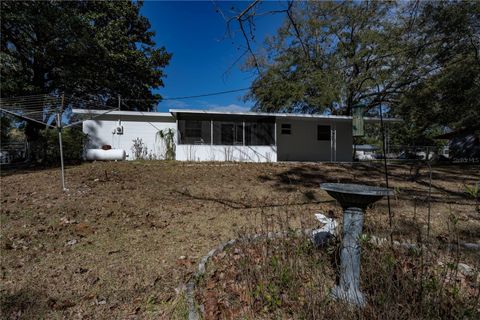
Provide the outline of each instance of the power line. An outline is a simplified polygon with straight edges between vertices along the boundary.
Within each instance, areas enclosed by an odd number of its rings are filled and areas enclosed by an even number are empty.
[[[230,90],[217,92],[201,94],[188,96],[184,96],[167,98],[163,98],[161,101],[181,100],[195,98],[196,98],[219,95],[230,93],[239,92],[249,90],[251,89],[251,87],[248,87],[244,88]],[[122,99],[122,101],[156,101],[159,99]]]
[[[188,96],[184,96],[165,98],[161,99],[161,101],[184,100],[186,99],[197,98],[220,95],[224,94],[244,91],[252,89],[253,85],[252,86],[243,88],[229,90],[210,93],[201,94]],[[439,39],[422,44],[417,46],[404,48],[382,55],[375,57],[367,62],[372,63],[383,59],[388,58],[396,54],[402,53],[410,51],[414,51],[418,49],[427,47],[428,46],[445,40],[443,39]],[[151,101],[155,102],[159,99],[121,99],[124,101],[135,101],[142,102]],[[337,70],[347,69],[352,67],[352,65],[346,65],[348,66],[338,67]],[[279,83],[284,81],[282,79],[277,81],[273,81]]]
[[[0,98],[0,105],[12,107],[29,108],[34,108],[38,105],[45,105],[50,103],[59,102],[60,97],[53,96],[45,94],[35,94],[37,95],[11,97],[9,98]],[[250,90],[255,87],[253,86],[229,90],[207,93],[195,95],[174,97],[166,98],[162,98],[160,102],[164,101],[181,100],[213,96],[244,91]],[[383,59],[388,58],[396,54],[404,52],[413,51],[421,48],[425,48],[430,45],[440,42],[445,41],[445,39],[439,39],[430,41],[420,45],[404,48],[375,57],[367,62],[371,63]],[[75,100],[84,107],[107,107],[106,101],[92,100],[88,99],[88,100],[73,96],[65,97],[71,100],[71,104]],[[122,101],[143,102],[151,101],[156,102],[160,99],[126,99],[121,99]],[[338,70],[351,68],[351,65],[347,65],[342,67],[337,67]],[[276,80],[272,83],[280,83],[285,80]]]
[[[169,100],[177,100],[195,98],[204,97],[218,95],[230,93],[239,92],[249,90],[252,88],[250,87],[246,87],[248,88],[243,88],[231,90],[224,91],[211,93],[202,94],[189,96],[180,97],[168,98],[163,99],[164,101]]]

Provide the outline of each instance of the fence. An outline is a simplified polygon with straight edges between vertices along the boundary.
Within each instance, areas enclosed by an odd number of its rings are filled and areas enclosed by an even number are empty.
[[[449,148],[446,146],[415,146],[393,145],[389,145],[386,151],[386,158],[393,160],[443,160],[448,161],[449,157]],[[369,148],[362,148],[360,145],[355,148],[355,160],[368,161],[383,159],[383,152],[381,147],[370,146]]]
[[[9,143],[2,143],[0,149],[0,164],[6,164],[25,161],[28,156],[28,144],[25,142],[13,142]]]

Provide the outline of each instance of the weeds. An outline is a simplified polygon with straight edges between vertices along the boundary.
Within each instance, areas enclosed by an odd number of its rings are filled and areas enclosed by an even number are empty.
[[[480,180],[478,183],[471,185],[473,186],[465,185],[465,191],[468,196],[472,199],[476,201],[475,207],[478,214],[479,213],[480,215]]]
[[[335,283],[336,272],[339,266],[335,250],[318,250],[312,246],[309,238],[288,236],[287,238],[273,241],[245,242],[214,259],[215,268],[204,281],[206,289],[202,290],[199,298],[205,303],[206,318],[222,318],[226,315],[236,318],[280,318],[313,319],[317,318],[338,319],[362,318],[367,319],[476,319],[480,316],[480,309],[475,299],[478,295],[478,285],[473,280],[458,284],[457,264],[453,260],[441,267],[436,262],[438,257],[445,254],[440,251],[427,251],[374,246],[364,237],[362,259],[362,289],[367,298],[367,306],[363,309],[351,309],[331,299],[330,292]]]
[[[132,149],[131,147],[134,157],[134,159],[147,159],[148,149],[147,147],[141,138],[137,138],[132,141],[133,142]]]
[[[446,242],[457,245],[455,250],[450,250],[431,240],[427,243],[421,242],[425,237],[418,226],[417,243],[408,247],[373,244],[373,235],[363,234],[360,239],[362,254],[361,288],[368,300],[364,309],[355,309],[332,299],[331,290],[337,281],[340,262],[338,257],[341,239],[336,239],[326,247],[319,249],[312,245],[310,238],[292,228],[295,217],[293,213],[284,208],[273,216],[263,211],[253,219],[251,229],[245,228],[239,235],[243,240],[222,254],[214,257],[197,292],[197,299],[205,305],[205,318],[304,319],[460,319],[479,319],[480,309],[478,302],[480,294],[478,275],[465,276],[458,268],[462,254],[459,249],[458,218],[452,211],[448,219],[449,236]],[[284,237],[258,237],[253,240],[247,234],[271,234],[285,229]]]
[[[167,128],[169,129],[159,130],[156,135],[156,139],[159,138],[160,142],[161,158],[165,160],[175,160],[176,149],[175,140],[175,131],[171,128]]]
[[[391,166],[392,185],[403,188],[394,202],[396,240],[416,239],[417,248],[392,254],[387,248],[376,248],[366,240],[363,244],[364,261],[362,273],[362,288],[373,311],[358,314],[332,302],[328,295],[335,282],[337,242],[320,251],[312,247],[307,238],[296,236],[295,230],[317,227],[313,214],[317,212],[340,219],[342,209],[318,190],[318,184],[327,181],[351,182],[353,172],[358,183],[373,184],[378,183],[374,164],[365,169],[357,164],[352,165],[179,163],[158,161],[133,161],[129,162],[96,162],[68,168],[67,175],[70,187],[70,194],[63,196],[54,182],[59,171],[50,169],[33,172],[2,172],[1,207],[2,234],[0,240],[2,271],[0,307],[3,318],[39,318],[51,319],[62,318],[149,319],[186,319],[188,315],[187,301],[175,290],[197,267],[177,258],[184,255],[195,261],[221,242],[247,235],[288,230],[286,238],[254,242],[243,247],[233,247],[206,267],[209,273],[199,287],[199,301],[223,318],[262,318],[330,318],[372,318],[391,315],[387,308],[406,309],[396,317],[409,318],[413,312],[409,303],[418,304],[422,295],[424,309],[431,303],[442,303],[442,295],[450,298],[454,308],[467,310],[465,318],[475,318],[479,298],[476,274],[467,276],[458,271],[459,262],[478,267],[478,253],[468,253],[455,245],[456,233],[461,241],[477,242],[479,238],[480,221],[469,216],[474,210],[471,200],[465,200],[463,182],[470,186],[480,179],[478,167],[433,167],[431,244],[423,245],[426,234],[428,185],[419,180],[413,184],[404,178],[408,173],[408,166]],[[388,237],[385,201],[366,212],[365,233],[379,237]],[[277,289],[268,290],[280,299],[282,306],[265,310],[264,299],[253,294],[259,282],[249,280],[254,271],[267,287],[272,282]],[[399,296],[404,294],[398,288],[406,271],[415,287],[398,299],[399,307],[391,299],[387,284]],[[96,232],[78,238],[76,226],[81,223],[91,226]],[[389,265],[379,268],[381,255],[393,255],[399,268]],[[377,276],[385,282],[374,284],[383,289],[373,296],[369,292],[375,289],[371,274],[383,269]],[[66,304],[66,298],[77,305],[63,310],[53,309]],[[81,240],[76,246],[65,246],[70,239]],[[456,226],[447,218],[452,212],[456,218]],[[189,196],[172,192],[187,189]],[[414,318],[419,318],[428,313],[421,310]],[[98,304],[100,294],[107,304]],[[278,264],[272,264],[272,256],[277,256]],[[408,253],[413,264],[403,259]],[[50,303],[49,298],[57,299],[57,303]],[[275,268],[275,275],[266,274]]]

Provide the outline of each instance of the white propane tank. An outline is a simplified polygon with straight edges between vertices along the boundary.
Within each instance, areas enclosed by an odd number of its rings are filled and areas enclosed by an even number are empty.
[[[86,159],[91,161],[95,160],[106,161],[121,160],[125,160],[126,156],[126,154],[125,150],[121,149],[112,149],[108,150],[98,149],[87,149],[86,152]]]

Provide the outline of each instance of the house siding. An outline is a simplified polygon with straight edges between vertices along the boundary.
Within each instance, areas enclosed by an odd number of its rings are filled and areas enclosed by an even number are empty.
[[[103,115],[101,120],[87,120],[83,122],[83,132],[88,135],[87,148],[100,148],[104,145],[110,145],[115,149],[125,149],[127,156],[127,160],[136,160],[132,148],[134,139],[141,138],[147,149],[147,158],[157,159],[161,159],[165,152],[162,148],[162,145],[157,137],[158,130],[172,129],[176,132],[176,123],[174,117],[156,117],[134,116],[125,116]],[[113,134],[112,131],[117,126],[119,119],[123,128],[123,134]]]
[[[351,122],[342,121],[322,120],[306,119],[308,120],[286,119],[277,119],[277,139],[278,153],[277,157],[278,161],[352,161],[352,127]],[[329,125],[333,131],[331,137],[332,141],[317,141],[317,125]],[[291,134],[282,134],[282,124],[291,124]],[[336,131],[336,145],[334,137]]]
[[[276,146],[239,146],[231,145],[227,146],[215,145],[177,145],[176,152],[176,160],[183,161],[229,161],[252,162],[277,162],[277,157]]]
[[[176,143],[176,160],[183,161],[235,161],[258,162],[295,161],[338,161],[343,162],[352,161],[352,125],[350,120],[307,118],[299,119],[277,117],[275,121],[275,145],[256,146],[201,144],[184,145]],[[145,114],[106,114],[99,116],[94,120],[84,120],[83,125],[83,130],[89,137],[86,148],[100,148],[104,145],[110,145],[114,148],[126,150],[128,160],[136,160],[132,148],[134,139],[141,138],[147,149],[146,158],[161,159],[165,152],[157,136],[158,130],[172,129],[175,133],[174,141],[178,143],[177,129],[178,123],[175,117],[168,114],[149,115]],[[317,136],[317,125],[329,125],[332,130],[331,141],[318,141]],[[123,134],[113,134],[112,132],[120,120],[123,127]],[[282,134],[282,124],[290,124],[291,134]]]

